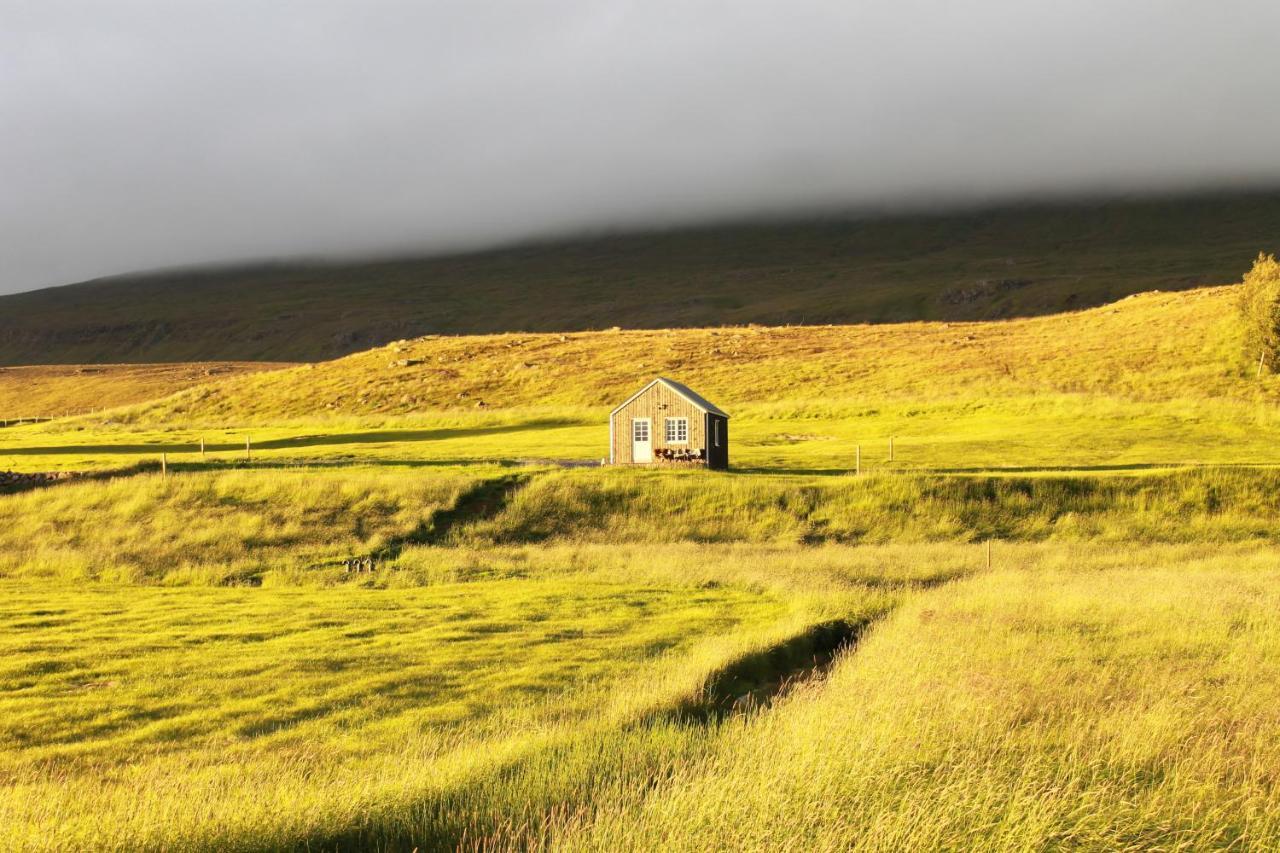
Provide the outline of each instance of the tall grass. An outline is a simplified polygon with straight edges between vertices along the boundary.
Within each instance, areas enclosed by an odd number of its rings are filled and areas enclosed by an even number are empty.
[[[506,473],[501,469],[320,469],[188,472],[63,485],[0,499],[0,576],[106,580],[172,584],[253,583],[319,585],[357,581],[365,585],[408,586],[482,578],[515,577],[574,557],[563,549],[538,553],[546,545],[708,543],[773,546],[775,551],[794,545],[1009,541],[1150,543],[1276,541],[1280,527],[1280,470],[1239,468],[1196,469],[1131,476],[708,476],[695,473],[602,470],[526,472],[525,485],[439,532],[432,528],[438,512],[455,507],[463,494]],[[375,575],[347,575],[342,559],[378,554],[381,568]],[[797,551],[789,559],[812,559]]]
[[[1280,527],[1280,470],[1219,468],[1124,476],[948,476],[901,475],[828,477],[703,475],[661,472],[573,471],[541,475],[515,497],[501,514],[458,531],[457,540],[469,544],[565,541],[624,542],[677,542],[869,543],[985,540],[1163,542],[1274,540]]]
[[[754,719],[726,727],[711,757],[682,765],[654,788],[621,792],[591,812],[573,817],[545,839],[558,849],[767,849],[781,844],[799,849],[1270,849],[1280,842],[1280,686],[1280,573],[1270,551],[1219,554],[1122,549],[1110,554],[1050,551],[1049,565],[1014,557],[1011,567],[911,601],[879,628],[820,686],[803,691]]]
[[[0,576],[178,583],[235,583],[293,567],[333,570],[341,559],[368,554],[429,520],[433,511],[452,505],[461,493],[484,479],[484,470],[437,472],[428,477],[372,470],[283,470],[186,473],[164,479],[157,473],[103,481],[73,483],[0,499]]]
[[[981,548],[952,544],[804,549],[753,546],[567,547],[528,550],[522,577],[437,584],[422,590],[35,588],[9,580],[0,602],[0,715],[6,747],[0,754],[0,844],[7,848],[139,850],[387,849],[514,846],[565,849],[770,849],[787,844],[806,849],[1207,848],[1280,844],[1277,782],[1280,578],[1271,547],[1247,544],[1124,546],[1044,543],[998,545],[993,573],[983,572]],[[720,721],[673,715],[727,665],[835,615],[880,620],[825,678],[796,685],[771,706]]]

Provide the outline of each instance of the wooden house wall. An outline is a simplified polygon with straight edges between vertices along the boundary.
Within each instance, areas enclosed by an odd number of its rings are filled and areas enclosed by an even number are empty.
[[[647,417],[651,419],[652,446],[655,451],[666,446],[695,449],[706,449],[706,417],[703,411],[675,392],[659,382],[613,415],[613,457],[616,464],[632,464],[632,419]],[[665,432],[665,419],[669,417],[683,417],[688,419],[689,439],[687,444],[667,444]]]

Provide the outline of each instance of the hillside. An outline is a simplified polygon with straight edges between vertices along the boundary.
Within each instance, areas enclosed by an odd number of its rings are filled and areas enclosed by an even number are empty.
[[[219,363],[120,365],[61,365],[0,368],[0,419],[58,417],[151,400],[197,385],[206,384],[243,373],[275,369],[289,365],[256,362],[250,363],[223,362]]]
[[[397,339],[423,335],[747,325],[883,323],[926,319],[967,320],[1039,315],[1103,304],[1140,291],[1185,289],[1236,280],[1260,250],[1274,251],[1280,228],[1280,193],[1011,208],[948,215],[744,225],[541,244],[446,257],[336,263],[291,263],[122,276],[0,298],[0,364],[23,364],[232,360],[306,361],[331,358]]]
[[[1274,381],[1266,377],[1260,386],[1240,362],[1233,287],[1217,287],[1177,293],[1140,294],[1113,305],[1072,313],[997,322],[929,322],[881,325],[760,327],[419,338],[322,363],[232,379],[219,385],[196,388],[132,414],[139,424],[177,417],[215,423],[264,422],[321,415],[411,414],[426,411],[528,407],[605,407],[620,401],[654,375],[668,375],[686,381],[731,411],[745,403],[994,397],[1044,393],[1089,393],[1147,400],[1206,397],[1247,399]]]

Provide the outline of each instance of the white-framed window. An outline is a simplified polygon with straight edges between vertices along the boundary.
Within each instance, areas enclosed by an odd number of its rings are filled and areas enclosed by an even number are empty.
[[[714,421],[714,446],[719,447],[721,446],[721,423],[718,419]]]
[[[688,418],[665,418],[665,439],[667,444],[688,444]]]
[[[649,432],[650,422],[648,419],[636,419],[632,421],[633,431],[633,442],[645,443],[650,440]]]

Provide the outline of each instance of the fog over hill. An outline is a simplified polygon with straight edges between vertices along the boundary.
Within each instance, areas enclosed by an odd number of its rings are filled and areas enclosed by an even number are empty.
[[[906,210],[1031,196],[1257,186],[1280,178],[1280,112],[1269,108],[1280,73],[1280,7],[1268,0],[1015,2],[734,2],[365,2],[322,0],[301,4],[48,1],[7,4],[0,32],[0,294],[162,265],[255,258],[473,248],[532,237],[707,223],[752,216],[839,210]]]

